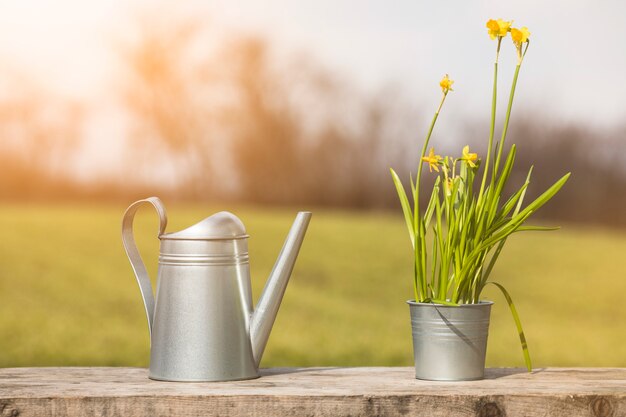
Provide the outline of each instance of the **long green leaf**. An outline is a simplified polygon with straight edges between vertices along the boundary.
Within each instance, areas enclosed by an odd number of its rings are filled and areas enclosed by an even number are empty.
[[[515,207],[514,215],[518,214],[521,208],[525,195],[527,189],[530,183],[530,180],[534,166],[531,166],[528,173],[525,181],[521,188],[517,192],[513,194],[505,204],[499,214],[499,217],[503,217],[507,216],[510,211]]]
[[[507,182],[511,172],[514,165],[515,158],[516,154],[516,147],[514,143],[510,150],[506,161],[500,176],[497,183],[496,188],[494,195],[496,196],[500,196]]]
[[[490,234],[499,231],[500,233],[496,238],[506,240],[506,237],[517,230],[523,223],[533,212],[533,210],[529,210],[525,215],[520,215],[520,211],[530,179],[533,169],[532,165],[530,168],[524,184],[518,191],[519,195],[516,199],[517,199],[514,212],[511,218],[504,218],[498,221],[490,230]],[[561,181],[563,182],[554,191],[551,195],[547,196],[543,202],[534,209],[537,209],[551,198],[559,190],[569,177],[569,173],[562,178],[534,202],[529,207],[532,205],[544,196]],[[506,213],[511,210],[505,206]]]
[[[479,250],[483,250],[492,245],[493,245],[506,238],[517,230],[523,223],[533,212],[528,212],[523,216],[519,215],[512,218],[502,227],[481,245]]]
[[[500,284],[491,280],[488,284],[492,284],[498,287],[504,296],[508,304],[517,328],[523,352],[525,362],[528,372],[532,372],[532,365],[527,342],[523,329],[519,315],[512,299],[510,295],[506,289]]]
[[[461,258],[463,258],[466,252],[466,247],[467,243],[471,243],[471,240],[468,240],[467,237],[470,232],[471,226],[475,216],[475,210],[476,200],[472,199],[471,203],[467,209],[466,207],[466,215],[463,223],[461,229],[461,237],[459,245],[459,250]]]
[[[445,259],[446,253],[444,249],[445,247],[443,226],[442,225],[442,208],[439,199],[436,199],[435,205],[436,219],[436,223],[435,227],[436,229],[435,238],[438,244],[440,258],[439,263],[439,282],[445,279],[444,277],[448,272],[445,265]]]
[[[531,231],[552,231],[559,230],[561,226],[521,226],[517,228],[516,232]]]
[[[503,210],[505,216],[515,204],[515,210],[512,216],[516,216],[519,212],[524,199],[527,188],[529,184],[533,169],[533,166],[531,166],[527,175],[525,182],[518,192],[508,201]],[[481,287],[478,292],[480,292],[485,284],[506,242],[507,238],[503,238],[499,243],[495,251],[492,255],[490,262],[487,268],[484,272],[481,281]],[[519,226],[516,231],[533,230],[540,230],[538,229],[532,229],[532,226]],[[510,208],[505,207],[509,204],[511,204]],[[555,230],[553,229],[545,229],[548,230]]]
[[[490,275],[493,268],[501,252],[506,241],[506,239],[502,239],[499,243],[492,255],[489,263],[487,267],[483,272],[483,274],[481,282],[481,286],[484,286],[487,280]],[[480,290],[478,294],[480,296]]]
[[[440,186],[440,177],[437,177],[434,184],[433,189],[429,203],[425,212],[424,217],[425,228],[428,229],[434,212],[435,206],[435,201],[438,197],[439,190]]]
[[[527,188],[529,184],[525,184],[511,196],[502,207],[498,214],[497,218],[501,218],[506,217],[517,204],[521,199],[522,195],[524,195]]]
[[[424,294],[426,293],[427,277],[427,260],[426,237],[426,230],[424,226],[424,222],[420,219],[418,220],[419,234],[416,238],[416,246],[420,246],[420,258],[415,258],[420,260],[419,264],[421,272],[421,278],[422,290]]]
[[[411,209],[410,204],[403,186],[401,180],[393,169],[390,169],[391,175],[398,194],[404,215],[409,234],[413,247],[415,247],[415,230],[413,222],[413,213]]]
[[[537,198],[525,208],[512,218],[514,219],[517,217],[524,217],[526,214],[534,212],[542,206],[554,196],[562,187],[567,181],[572,173],[567,173],[547,190],[541,195]]]
[[[432,252],[431,273],[431,283],[437,282],[436,281],[436,276],[438,260],[437,241],[436,235],[437,233],[436,228],[432,228],[434,229],[435,238],[432,241]]]
[[[523,187],[522,188],[522,192],[514,211],[513,216],[517,215],[519,212],[523,203],[528,185],[530,184],[530,180],[534,166],[531,166],[528,173]]]
[[[487,225],[491,225],[498,214],[498,207],[502,192],[507,182],[513,167],[516,153],[516,146],[512,145],[507,157],[505,164],[496,184],[496,187],[493,193],[490,193],[490,198],[486,206],[487,214]]]

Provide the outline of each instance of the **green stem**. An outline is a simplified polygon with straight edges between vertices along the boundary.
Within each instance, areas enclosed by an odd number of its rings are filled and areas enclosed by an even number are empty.
[[[479,203],[482,199],[490,164],[493,141],[495,129],[496,111],[497,95],[497,84],[498,64],[497,57],[494,65],[494,69],[493,88],[492,97],[491,120],[490,126],[489,141],[486,162],[484,166],[483,176],[479,193],[478,199]]]
[[[414,225],[415,231],[417,234],[419,229],[417,225],[417,221],[419,217],[419,194],[421,181],[421,177],[423,168],[423,163],[422,158],[426,155],[426,151],[437,119],[446,97],[448,93],[444,93],[440,103],[438,109],[435,113],[430,125],[421,153],[420,157],[418,170],[416,182],[416,192],[414,196]]]
[[[492,99],[491,116],[489,140],[486,162],[484,166],[483,176],[478,197],[478,205],[480,205],[483,195],[490,164],[495,128],[496,113],[497,93],[497,85],[498,67],[499,53],[501,45],[502,37],[498,37],[496,56],[494,64],[494,72],[492,94]]]
[[[501,139],[498,145],[498,152],[496,160],[494,165],[494,169],[492,179],[493,182],[497,175],[501,158],[502,153],[508,129],[515,91],[519,73],[521,66],[521,61],[516,67],[512,84],[509,99],[507,110],[503,127]]]
[[[426,295],[425,280],[426,280],[425,249],[424,241],[425,230],[420,219],[419,200],[422,171],[423,171],[423,163],[422,158],[425,156],[431,136],[440,111],[447,95],[447,92],[445,92],[431,122],[422,150],[419,161],[418,171],[415,185],[416,189],[414,196],[414,215],[415,255],[415,278],[414,276],[416,301],[421,301],[417,288],[420,287],[422,291],[422,296]]]

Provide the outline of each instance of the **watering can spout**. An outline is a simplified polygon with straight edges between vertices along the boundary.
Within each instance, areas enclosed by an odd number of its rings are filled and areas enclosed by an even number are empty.
[[[254,359],[258,368],[281,302],[311,217],[312,212],[299,212],[291,228],[271,273],[267,281],[255,310],[251,317],[250,332],[251,342]]]

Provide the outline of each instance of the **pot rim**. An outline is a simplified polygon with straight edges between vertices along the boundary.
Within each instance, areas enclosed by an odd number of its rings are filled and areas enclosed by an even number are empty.
[[[494,302],[489,300],[480,300],[479,303],[467,304],[461,304],[457,306],[446,305],[442,304],[434,303],[427,303],[417,302],[414,300],[407,300],[406,302],[409,306],[422,307],[426,307],[449,308],[476,308],[489,305],[489,306],[494,304]]]

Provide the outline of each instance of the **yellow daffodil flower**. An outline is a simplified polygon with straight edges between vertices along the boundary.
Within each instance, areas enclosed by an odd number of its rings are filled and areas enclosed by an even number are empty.
[[[450,91],[454,91],[451,87],[454,82],[454,81],[449,78],[449,77],[447,73],[442,79],[440,82],[440,85],[444,94],[446,94]]]
[[[470,153],[469,150],[469,146],[467,145],[463,148],[462,152],[463,154],[460,159],[467,162],[469,166],[473,168],[477,165],[473,162],[478,159],[478,155],[475,153]]]
[[[523,44],[529,42],[529,38],[530,34],[527,27],[523,27],[519,29],[515,28],[511,28],[511,35],[512,39],[517,51],[518,60],[518,64],[522,63],[524,52],[523,54],[522,48]]]
[[[439,168],[438,166],[442,159],[443,158],[439,155],[435,155],[435,153],[434,148],[431,148],[428,156],[426,156],[422,157],[422,161],[428,163],[429,165],[429,170],[431,173],[433,168],[435,171],[439,172]]]
[[[499,37],[501,38],[505,37],[510,30],[511,25],[513,21],[505,21],[501,19],[493,20],[495,19],[491,19],[485,24],[488,29],[488,33],[491,39],[495,39]]]
[[[527,27],[523,27],[519,29],[515,28],[511,28],[511,36],[513,41],[516,45],[520,45],[523,43],[528,42],[528,37],[529,39],[530,33]]]

